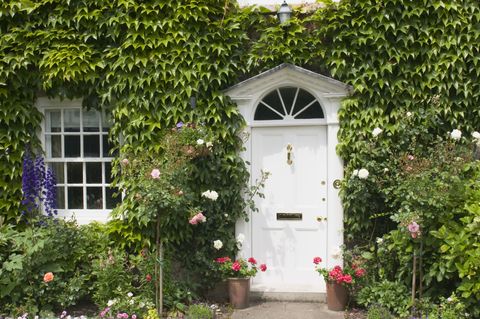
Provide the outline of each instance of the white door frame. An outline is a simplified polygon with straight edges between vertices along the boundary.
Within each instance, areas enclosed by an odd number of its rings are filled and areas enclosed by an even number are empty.
[[[332,267],[338,264],[343,265],[339,249],[343,244],[343,209],[338,189],[334,187],[334,181],[343,179],[343,162],[336,152],[338,141],[337,135],[339,129],[338,112],[342,99],[348,95],[349,87],[338,81],[289,64],[282,64],[280,66],[240,83],[224,92],[235,102],[247,125],[244,131],[246,138],[244,142],[245,151],[240,154],[245,161],[251,162],[252,158],[251,132],[253,127],[318,125],[327,126],[327,213],[328,220],[327,235],[327,256],[320,256],[326,263],[326,267]],[[289,120],[257,121],[253,120],[256,107],[265,95],[276,89],[285,86],[299,87],[311,93],[321,104],[325,115],[325,119],[309,120]],[[252,233],[251,212],[247,212],[250,221],[239,220],[236,225],[236,234],[245,234],[245,241],[240,249],[239,256],[247,258],[252,255],[252,247],[251,243]],[[249,167],[250,176],[252,176],[251,165]],[[250,180],[250,186],[256,181]],[[312,262],[312,271],[314,271],[314,266]]]

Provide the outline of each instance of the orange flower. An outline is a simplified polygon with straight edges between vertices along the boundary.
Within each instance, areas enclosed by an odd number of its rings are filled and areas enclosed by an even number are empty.
[[[47,283],[51,281],[53,281],[54,277],[53,273],[52,272],[48,272],[44,274],[43,280],[46,284]]]

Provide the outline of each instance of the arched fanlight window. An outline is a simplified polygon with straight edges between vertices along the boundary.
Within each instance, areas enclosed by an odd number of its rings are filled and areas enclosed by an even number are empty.
[[[321,105],[315,97],[307,91],[300,88],[292,87],[283,87],[274,90],[264,97],[257,106],[254,117],[254,120],[282,120],[305,119],[320,119],[324,118],[324,114]]]

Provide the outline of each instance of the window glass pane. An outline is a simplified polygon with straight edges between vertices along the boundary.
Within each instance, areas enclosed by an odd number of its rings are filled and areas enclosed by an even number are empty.
[[[283,118],[262,104],[259,104],[257,107],[254,117],[254,120],[280,120]]]
[[[85,135],[84,137],[83,135],[84,141],[84,157],[100,157],[100,144],[99,135]]]
[[[78,109],[66,109],[68,110],[64,110],[64,128],[65,132],[79,132],[80,130],[80,110]]]
[[[82,163],[73,163],[69,162],[68,164],[67,162],[67,177],[68,183],[72,184],[73,183],[79,183],[79,184],[83,183],[83,174]]]
[[[320,104],[316,102],[309,107],[296,116],[295,119],[307,119],[324,118],[323,111]]]
[[[48,165],[49,167],[53,172],[55,176],[57,184],[63,184],[64,182],[64,163],[49,163]]]
[[[56,187],[56,191],[57,197],[56,196],[57,202],[57,208],[60,209],[65,209],[65,198],[64,187],[62,186],[58,187]]]
[[[62,157],[62,153],[61,136],[59,135],[46,135],[46,137],[47,157],[52,158],[58,158]]]
[[[87,111],[83,111],[83,131],[86,132],[99,132],[100,120],[100,113],[95,110],[91,110]]]
[[[121,202],[121,194],[118,194],[118,188],[114,188],[106,187],[106,207],[107,209],[111,209],[115,208],[116,205]],[[114,198],[113,195],[113,194],[117,194],[118,195]]]
[[[315,101],[315,97],[306,91],[301,89],[300,88],[297,98],[292,115],[295,116],[297,112],[301,110],[306,106],[312,102]]]
[[[68,187],[68,209],[83,209],[83,188],[81,187]]]
[[[103,113],[102,116],[102,128],[103,132],[108,132],[110,127],[112,126],[112,120],[110,114],[107,114]]]
[[[71,135],[73,136],[66,135],[65,137],[64,135],[65,143],[65,157],[80,157],[80,136],[76,135]]]
[[[103,209],[103,204],[102,187],[87,187],[87,209]]]
[[[87,162],[86,165],[86,173],[87,183],[91,184],[94,183],[102,183],[102,163],[100,162]]]
[[[114,157],[118,156],[118,152],[116,149],[111,155],[110,153],[112,146],[111,142],[110,144],[109,142],[108,135],[103,135],[103,157]]]
[[[280,89],[281,94],[288,114],[290,114],[291,110],[294,100],[297,90],[297,88],[291,87],[285,87]]]
[[[281,114],[285,114],[284,110],[279,97],[277,90],[274,90],[266,96],[261,100],[277,111]]]
[[[49,132],[61,132],[61,111],[57,110],[59,111],[46,111],[46,131]]]
[[[103,165],[105,165],[105,181],[106,183],[110,183],[112,182],[111,169],[111,163],[109,162],[107,162]]]

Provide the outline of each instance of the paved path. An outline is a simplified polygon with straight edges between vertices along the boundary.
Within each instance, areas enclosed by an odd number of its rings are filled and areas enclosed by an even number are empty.
[[[235,310],[231,318],[234,319],[343,319],[344,315],[343,312],[338,312],[328,311],[326,303],[276,302],[261,302],[257,303],[252,303],[249,308],[239,310]]]

